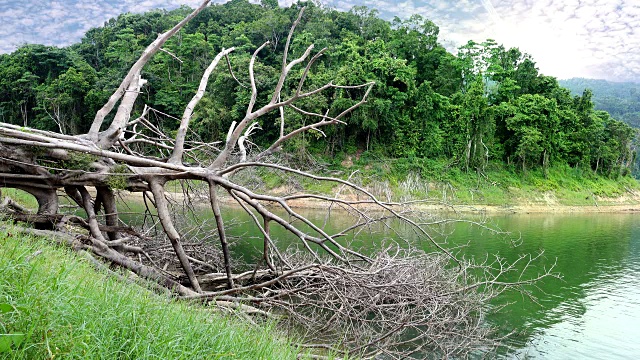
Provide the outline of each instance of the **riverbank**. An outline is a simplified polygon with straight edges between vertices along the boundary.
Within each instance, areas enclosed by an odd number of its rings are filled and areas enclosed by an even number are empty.
[[[547,213],[631,213],[640,212],[640,193],[635,193],[615,198],[597,197],[591,199],[593,205],[575,204],[563,204],[558,202],[552,192],[535,199],[525,199],[519,204],[492,205],[479,203],[475,204],[447,203],[432,199],[403,199],[403,201],[389,201],[392,208],[399,209],[407,207],[417,211],[435,212],[486,213],[506,214]],[[330,203],[323,201],[313,199],[295,199],[287,202],[290,207],[300,209],[326,209]],[[338,195],[338,199],[349,201],[367,200],[365,196],[358,196],[344,191]],[[120,195],[125,199],[142,202],[142,193],[124,193]],[[184,200],[184,196],[181,192],[175,191],[166,193],[168,197],[175,201],[180,202]],[[380,210],[379,206],[373,203],[353,205],[357,208],[364,210]],[[238,206],[237,202],[229,196],[222,196],[218,199],[227,206]],[[209,206],[209,199],[196,196],[195,205],[201,204],[204,208]],[[282,188],[267,192],[271,195],[283,195],[293,193]],[[334,205],[334,209],[341,208]]]
[[[500,165],[491,166],[481,173],[463,171],[445,164],[423,164],[420,160],[398,159],[389,159],[385,161],[368,162],[364,161],[350,161],[327,167],[324,173],[342,179],[347,179],[364,188],[381,201],[404,203],[411,203],[413,208],[426,211],[441,211],[503,213],[608,213],[640,211],[640,182],[629,175],[612,178],[596,174],[592,171],[567,166],[523,172]],[[305,192],[309,193],[336,194],[338,198],[351,201],[364,200],[366,196],[347,187],[326,182],[320,182],[288,174],[258,171],[252,174],[251,183],[261,182],[260,191],[275,195],[281,195]],[[293,200],[289,205],[299,208],[325,208],[327,204],[312,200]],[[376,205],[358,205],[364,208],[372,208]],[[233,199],[227,199],[226,203],[233,203]]]
[[[566,205],[551,201],[534,203],[530,202],[517,205],[460,204],[452,203],[446,203],[430,200],[419,201],[414,199],[409,201],[409,207],[417,211],[448,212],[477,213],[607,213],[640,212],[640,197],[635,197],[631,198],[627,196],[618,198],[595,199],[598,205]],[[318,209],[322,209],[327,207],[327,203],[310,200],[294,200],[289,202],[291,208]],[[379,208],[376,204],[358,204],[358,208],[371,210]],[[223,202],[228,205],[234,206],[236,201],[229,197],[223,197]],[[354,200],[356,199],[343,196],[340,199],[347,200]],[[404,207],[396,204],[394,208],[399,208]],[[363,196],[358,198],[362,200]]]

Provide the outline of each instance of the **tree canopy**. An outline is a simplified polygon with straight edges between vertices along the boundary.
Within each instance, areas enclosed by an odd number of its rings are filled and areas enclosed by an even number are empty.
[[[253,51],[268,39],[274,51],[260,53],[255,75],[258,90],[272,88],[274,76],[280,68],[288,29],[302,6],[308,7],[289,50],[294,57],[302,54],[309,42],[329,49],[309,72],[306,86],[310,88],[335,77],[336,84],[376,82],[369,101],[344,120],[348,125],[294,141],[287,145],[290,151],[303,145],[312,152],[332,156],[337,153],[371,151],[392,157],[424,157],[449,159],[452,164],[468,171],[483,171],[490,162],[509,164],[524,171],[559,164],[582,167],[613,177],[628,174],[635,158],[633,142],[637,132],[628,125],[596,110],[590,90],[573,95],[554,78],[540,74],[532,57],[516,48],[506,48],[490,39],[481,43],[470,41],[452,54],[438,41],[439,28],[435,23],[418,15],[389,22],[379,18],[376,10],[361,6],[345,12],[324,8],[309,2],[299,2],[288,8],[279,8],[273,0],[254,4],[244,0],[233,1],[208,7],[163,46],[166,51],[155,56],[143,71],[150,84],[145,90],[146,103],[159,111],[178,117],[197,88],[202,71],[218,52],[225,48],[235,47],[232,69],[238,80],[228,73],[220,72],[212,75],[210,88],[226,90],[208,92],[194,112],[194,129],[204,141],[222,137],[233,121],[240,119],[251,93],[246,69]],[[0,121],[71,134],[87,132],[94,115],[145,48],[162,32],[189,13],[190,9],[182,7],[172,11],[156,10],[141,14],[123,14],[87,32],[79,43],[63,48],[26,44],[11,54],[0,55]],[[305,107],[318,111],[330,103],[332,113],[346,109],[359,100],[349,89],[336,89],[305,99]],[[268,144],[280,133],[278,114],[264,116],[260,125],[263,130],[254,136],[258,145]],[[302,114],[288,110],[289,126],[293,129],[311,121]],[[166,120],[160,125],[167,131],[176,131],[179,121]],[[294,93],[297,83],[286,83],[282,94]],[[133,110],[139,114],[144,110],[138,103]],[[257,98],[258,106],[270,99]],[[606,108],[614,117],[620,114]]]

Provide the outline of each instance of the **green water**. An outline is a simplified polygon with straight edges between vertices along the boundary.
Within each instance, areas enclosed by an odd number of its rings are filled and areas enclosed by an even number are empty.
[[[539,249],[544,249],[547,260],[557,260],[556,270],[564,277],[562,281],[553,279],[542,282],[539,290],[535,292],[539,305],[513,294],[505,294],[498,302],[516,301],[490,320],[507,328],[519,330],[523,333],[511,339],[511,345],[516,348],[513,358],[562,359],[633,359],[640,358],[640,250],[640,214],[587,214],[583,215],[524,215],[499,217],[494,220],[505,229],[521,233],[523,245],[513,248],[500,241],[474,234],[474,230],[459,231],[459,237],[482,239],[472,241],[469,251],[476,254],[484,252],[498,252],[511,260],[519,253],[533,252]]]
[[[496,254],[513,261],[521,254],[544,252],[544,256],[535,263],[539,266],[550,266],[556,262],[555,270],[562,275],[562,279],[549,278],[539,283],[533,294],[537,299],[537,303],[517,293],[505,293],[495,300],[494,306],[509,304],[488,320],[506,332],[514,330],[517,334],[509,339],[508,344],[511,349],[505,357],[509,358],[556,359],[629,359],[640,358],[640,248],[640,214],[576,214],[530,215],[493,215],[488,221],[489,226],[511,232],[510,236],[497,235],[483,228],[462,223],[434,229],[447,234],[448,247],[469,243],[462,253],[481,259],[488,254]],[[249,218],[239,210],[227,209],[226,216],[242,219],[246,223],[233,231],[245,240],[237,243],[235,251],[249,260],[260,255],[261,241]],[[375,234],[363,233],[356,242],[357,246],[374,247],[386,238],[395,236],[394,231],[407,232],[405,227]],[[347,218],[344,213],[334,212],[327,222],[328,229],[346,225]],[[303,211],[316,225],[325,223],[325,211]],[[276,232],[276,236],[287,237],[282,233]],[[285,242],[296,241],[289,237]]]
[[[503,357],[517,359],[640,359],[640,252],[640,214],[528,214],[524,215],[499,215],[486,219],[489,227],[509,231],[511,235],[497,235],[481,227],[461,223],[433,228],[447,235],[447,246],[451,248],[461,244],[468,244],[462,253],[479,259],[495,253],[513,262],[520,254],[535,254],[544,249],[544,256],[536,261],[538,268],[556,263],[555,271],[562,275],[562,279],[549,278],[539,283],[533,294],[537,299],[537,303],[515,292],[501,294],[492,305],[496,306],[507,305],[487,320],[506,332],[515,331],[516,335],[510,337],[507,344],[510,349]],[[240,221],[231,232],[238,238],[233,248],[235,255],[251,262],[261,256],[262,239],[252,220],[240,209],[228,208],[224,210],[224,218]],[[397,237],[397,233],[410,234],[408,227],[391,224],[375,233],[363,232],[352,245],[371,249],[378,246],[387,238]],[[325,218],[326,211],[307,210],[301,212],[318,225],[325,224],[328,231],[347,226],[349,218],[342,212],[333,211],[329,218]],[[277,226],[272,226],[273,235],[283,246],[299,242]]]

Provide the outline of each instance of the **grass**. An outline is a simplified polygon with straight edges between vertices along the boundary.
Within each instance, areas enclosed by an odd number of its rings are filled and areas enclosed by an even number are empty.
[[[0,334],[24,334],[22,343],[13,343],[9,349],[0,347],[0,358],[17,359],[290,359],[296,359],[297,350],[288,344],[283,335],[271,324],[251,326],[234,317],[224,316],[205,306],[185,303],[169,299],[134,284],[124,283],[107,274],[96,272],[89,263],[67,248],[53,245],[48,240],[20,235],[4,224],[0,230],[0,311]]]
[[[13,200],[26,207],[30,209],[37,209],[38,205],[36,199],[31,195],[24,191],[16,189],[10,188],[1,188],[1,194],[0,198],[5,196],[9,197]]]
[[[598,175],[589,170],[564,166],[551,167],[545,174],[541,169],[523,171],[498,163],[490,164],[482,174],[474,172],[466,172],[444,160],[438,160],[414,158],[383,159],[364,153],[361,157],[353,162],[353,166],[345,167],[337,159],[324,159],[328,164],[328,172],[344,179],[357,170],[355,180],[384,200],[390,193],[396,200],[427,199],[462,205],[482,205],[505,206],[554,203],[558,205],[578,206],[614,204],[626,195],[625,204],[635,204],[639,202],[637,196],[626,196],[631,193],[640,191],[640,183],[630,176],[614,178]],[[300,182],[307,191],[315,191],[327,193],[336,192],[335,184],[301,179]],[[259,174],[267,190],[283,184],[278,176],[268,172]]]

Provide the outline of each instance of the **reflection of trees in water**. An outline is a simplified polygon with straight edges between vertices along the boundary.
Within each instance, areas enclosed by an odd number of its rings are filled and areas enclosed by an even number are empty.
[[[475,257],[487,252],[499,253],[507,259],[512,259],[518,254],[530,252],[540,249],[545,249],[545,259],[541,259],[539,265],[552,262],[557,258],[556,270],[562,275],[562,281],[551,278],[541,281],[533,291],[533,295],[538,298],[538,303],[522,297],[520,294],[507,292],[493,302],[495,306],[506,306],[503,310],[489,317],[492,322],[505,325],[507,329],[524,329],[517,337],[513,338],[513,346],[523,347],[543,331],[570,318],[579,321],[586,311],[588,299],[596,287],[611,282],[627,273],[632,266],[638,267],[640,263],[638,255],[639,251],[640,233],[638,226],[634,226],[635,216],[631,214],[564,214],[548,215],[529,214],[497,217],[496,221],[505,229],[521,233],[522,245],[514,248],[500,239],[484,237],[482,241],[472,242],[464,252]]]

